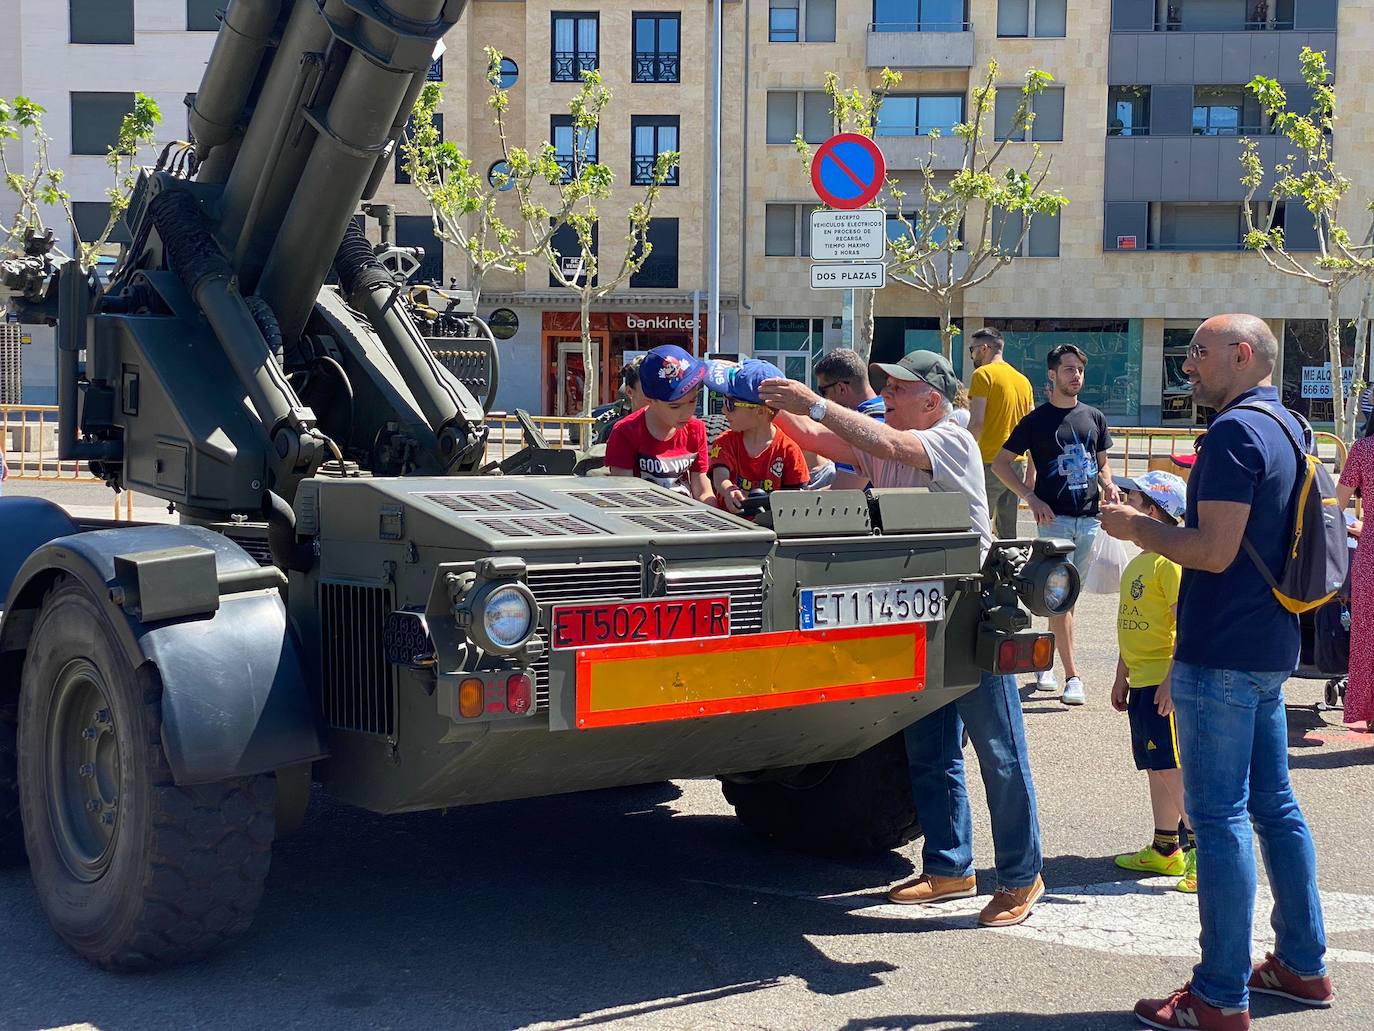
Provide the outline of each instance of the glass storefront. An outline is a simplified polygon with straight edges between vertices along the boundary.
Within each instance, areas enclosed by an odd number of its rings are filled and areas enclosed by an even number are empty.
[[[758,318],[754,322],[753,357],[768,361],[782,369],[786,376],[810,385],[812,380],[811,372],[814,362],[820,358],[823,350],[824,318]]]
[[[1330,365],[1326,320],[1285,320],[1283,344],[1283,360],[1282,399],[1285,406],[1304,415],[1313,425],[1332,424],[1334,417],[1330,386],[1331,380],[1322,374]],[[1351,367],[1354,361],[1355,326],[1353,322],[1341,326],[1342,366]]]
[[[1102,410],[1111,423],[1131,425],[1139,422],[1142,349],[1142,321],[1137,319],[1108,321],[1081,319],[1002,319],[988,318],[984,325],[1001,330],[1006,344],[1005,359],[1027,375],[1035,389],[1037,400],[1043,400],[1046,388],[1045,360],[1050,350],[1058,344],[1071,343],[1082,349],[1087,356],[1086,378],[1081,400]]]

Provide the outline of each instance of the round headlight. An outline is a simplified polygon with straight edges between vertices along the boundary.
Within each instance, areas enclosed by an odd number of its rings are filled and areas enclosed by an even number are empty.
[[[1030,561],[1023,569],[1017,579],[1016,590],[1022,601],[1035,615],[1046,617],[1059,615],[1071,608],[1077,599],[1081,581],[1077,570],[1072,564],[1062,559],[1045,558]]]
[[[1042,594],[1044,606],[1051,611],[1058,612],[1067,608],[1073,600],[1074,579],[1068,563],[1061,563],[1046,576]]]
[[[512,649],[523,643],[531,634],[535,617],[533,604],[527,591],[515,585],[505,585],[492,590],[486,597],[482,613],[482,625],[489,640],[499,648]]]

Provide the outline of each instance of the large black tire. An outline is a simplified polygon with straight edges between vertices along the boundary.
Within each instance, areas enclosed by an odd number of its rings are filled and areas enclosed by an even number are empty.
[[[161,743],[161,685],[150,663],[135,671],[114,639],[101,607],[80,583],[64,579],[48,594],[35,625],[22,680],[19,713],[19,782],[25,842],[38,897],[53,928],[76,953],[104,969],[123,971],[192,961],[243,933],[252,921],[270,864],[275,802],[273,777],[261,776],[181,788],[174,783]]]
[[[21,863],[25,856],[18,786],[17,743],[17,726],[7,719],[4,713],[0,713],[0,868]]]
[[[723,782],[724,797],[735,809],[740,822],[758,835],[802,852],[830,857],[854,857],[889,851],[910,842],[922,833],[912,799],[904,736],[899,733],[854,757],[810,772],[805,770],[786,781]]]

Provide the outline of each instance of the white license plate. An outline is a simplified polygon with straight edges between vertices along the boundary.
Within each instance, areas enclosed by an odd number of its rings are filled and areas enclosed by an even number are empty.
[[[800,629],[811,630],[936,621],[944,618],[947,601],[942,583],[890,583],[807,589],[801,590],[799,611]]]

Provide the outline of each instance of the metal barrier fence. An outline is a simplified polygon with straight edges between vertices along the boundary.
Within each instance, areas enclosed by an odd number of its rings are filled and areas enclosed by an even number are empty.
[[[99,482],[84,469],[79,461],[59,461],[57,445],[58,407],[52,406],[0,405],[0,447],[4,448],[10,480],[54,480]]]
[[[1166,429],[1142,427],[1114,427],[1110,429],[1115,448],[1122,452],[1121,468],[1113,468],[1114,475],[1131,476],[1133,464],[1137,474],[1147,471],[1153,462],[1163,463],[1172,455],[1193,455],[1195,440],[1202,435],[1204,429]],[[1332,460],[1337,471],[1343,467],[1348,455],[1348,446],[1336,434],[1317,430],[1314,434],[1319,455],[1324,459]]]
[[[57,459],[57,406],[0,405],[0,446],[5,450],[10,479],[21,481],[101,482],[86,471],[83,463]],[[1114,452],[1121,454],[1120,467],[1113,471],[1122,477],[1146,471],[1153,463],[1165,464],[1171,455],[1192,455],[1194,442],[1204,430],[1187,428],[1113,427]],[[544,436],[549,447],[586,449],[591,442],[597,420],[585,417],[529,415],[529,422]],[[484,462],[504,460],[525,446],[524,429],[515,415],[503,412],[490,412],[486,419],[490,432]],[[1315,434],[1322,457],[1333,461],[1337,471],[1345,464],[1349,447],[1332,433],[1320,431]],[[125,499],[123,518],[132,518],[132,495],[127,492],[119,496]],[[115,500],[115,518],[121,518],[119,500]]]

